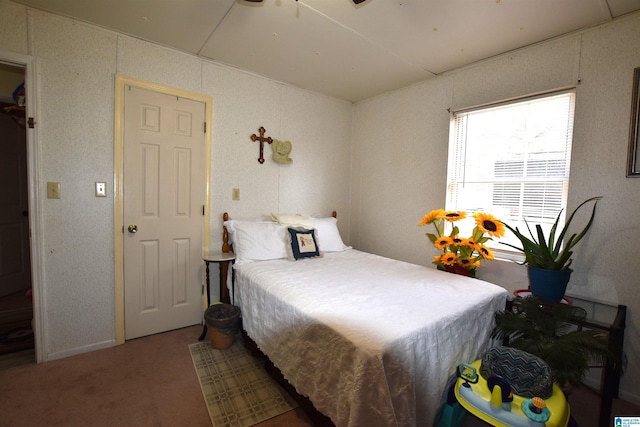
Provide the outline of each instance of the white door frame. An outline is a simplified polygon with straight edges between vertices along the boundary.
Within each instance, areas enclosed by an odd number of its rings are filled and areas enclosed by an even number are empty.
[[[115,284],[115,336],[116,344],[123,344],[125,340],[124,305],[124,264],[123,241],[124,225],[123,184],[123,155],[124,133],[124,94],[127,86],[131,86],[152,91],[185,98],[205,103],[206,140],[205,203],[203,250],[209,247],[210,233],[210,208],[211,149],[212,135],[212,112],[213,102],[212,97],[196,93],[132,78],[120,75],[115,75],[115,109],[114,132],[114,250]]]
[[[46,346],[47,340],[47,333],[44,327],[47,323],[46,314],[46,299],[42,279],[43,266],[42,225],[42,213],[40,207],[40,194],[39,183],[40,171],[39,164],[40,152],[37,140],[38,120],[38,95],[36,61],[34,57],[4,50],[0,50],[0,61],[16,65],[25,68],[26,106],[26,118],[34,118],[35,128],[26,127],[27,150],[28,188],[30,243],[32,286],[33,318],[36,363],[47,362],[48,350]]]

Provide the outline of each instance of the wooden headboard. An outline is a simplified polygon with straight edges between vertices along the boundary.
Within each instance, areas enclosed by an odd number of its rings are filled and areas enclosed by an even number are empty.
[[[228,253],[233,251],[233,245],[229,243],[229,239],[227,227],[223,225],[222,253]],[[228,213],[224,211],[223,216],[223,223],[229,220],[230,218]],[[338,212],[334,211],[332,213],[332,217],[337,218],[337,213]]]

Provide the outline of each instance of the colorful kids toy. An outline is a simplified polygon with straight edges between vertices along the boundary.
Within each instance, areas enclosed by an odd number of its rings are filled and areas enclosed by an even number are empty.
[[[455,414],[463,409],[493,426],[506,427],[567,427],[570,417],[570,408],[562,390],[552,381],[550,368],[542,359],[521,350],[507,347],[494,347],[488,351],[482,359],[469,364],[463,363],[458,367],[457,380],[453,387],[455,398],[461,407],[449,402],[438,425],[440,427],[457,427],[465,415]]]

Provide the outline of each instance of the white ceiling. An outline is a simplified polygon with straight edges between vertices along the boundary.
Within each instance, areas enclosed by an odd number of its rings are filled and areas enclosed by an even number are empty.
[[[640,9],[640,0],[367,0],[357,6],[350,0],[264,0],[261,4],[240,0],[13,0],[19,3],[67,16],[246,70],[300,87],[354,102],[425,79],[477,61],[605,22]]]

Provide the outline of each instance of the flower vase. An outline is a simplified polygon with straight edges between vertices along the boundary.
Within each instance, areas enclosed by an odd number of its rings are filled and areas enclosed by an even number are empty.
[[[553,304],[560,303],[564,295],[573,269],[559,270],[548,270],[536,267],[528,266],[529,287],[533,296],[539,297],[544,303]]]
[[[450,273],[461,275],[474,278],[476,277],[476,273],[475,269],[470,270],[464,267],[457,265],[446,265],[442,267],[438,266],[438,270],[446,271]]]

